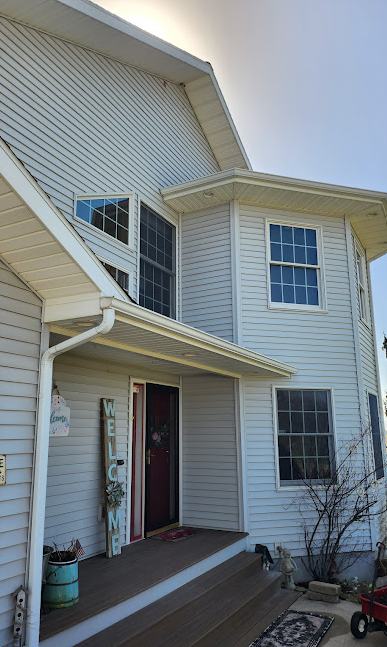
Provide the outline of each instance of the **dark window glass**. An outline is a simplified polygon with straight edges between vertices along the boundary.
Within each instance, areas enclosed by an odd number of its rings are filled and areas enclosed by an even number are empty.
[[[109,273],[117,282],[124,291],[129,295],[129,274],[107,263],[104,262],[102,263]]]
[[[141,205],[140,226],[140,305],[159,313],[174,318],[175,270],[175,228],[160,216],[144,205]]]
[[[311,229],[270,224],[270,262],[271,302],[277,302],[317,306],[319,305],[317,268],[318,264],[317,243],[316,231]],[[308,265],[313,267],[299,267]]]
[[[378,399],[376,395],[370,393],[368,394],[369,404],[369,408],[371,428],[373,444],[375,467],[375,474],[377,479],[383,478],[384,474],[383,458],[383,454],[381,442],[381,435],[379,415]]]
[[[76,213],[77,217],[94,226],[102,231],[128,245],[129,225],[129,198],[116,198],[112,197],[110,198],[86,199],[85,200],[79,199],[76,206]]]
[[[278,430],[278,446],[280,461],[280,478],[282,483],[300,483],[304,480],[314,480],[331,478],[331,470],[333,438],[331,426],[330,401],[329,392],[325,391],[305,390],[292,390],[277,390]]]

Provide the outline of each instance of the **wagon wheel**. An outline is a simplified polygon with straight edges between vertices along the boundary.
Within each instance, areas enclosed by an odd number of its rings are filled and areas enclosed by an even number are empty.
[[[368,624],[368,620],[367,616],[363,613],[358,611],[352,615],[350,628],[352,633],[354,637],[358,639],[362,639],[366,637],[367,633]]]

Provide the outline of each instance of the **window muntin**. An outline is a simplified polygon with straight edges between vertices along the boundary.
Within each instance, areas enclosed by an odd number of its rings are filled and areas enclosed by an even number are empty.
[[[175,317],[175,227],[142,203],[140,219],[140,288],[139,301],[141,305],[151,310],[170,317]]]
[[[85,222],[99,229],[110,236],[127,245],[129,241],[130,215],[130,197],[100,197],[96,198],[82,197],[78,197],[76,205],[76,216]]]
[[[384,478],[383,454],[381,436],[378,399],[377,396],[371,393],[368,393],[370,424],[372,435],[373,448],[375,467],[375,473],[376,479]]]
[[[270,287],[272,304],[289,304],[316,307],[320,306],[319,285],[319,269],[317,235],[317,230],[304,227],[292,226],[270,223]]]
[[[109,273],[125,292],[129,295],[129,274],[118,268],[107,263],[108,262],[101,261],[102,263]]]
[[[330,392],[321,390],[290,390],[278,389],[276,393],[277,400],[278,446],[280,481],[281,485],[293,485],[302,484],[303,480],[322,480],[331,478],[332,474],[333,446],[333,437]]]
[[[356,255],[356,262],[357,284],[358,289],[359,311],[361,319],[366,320],[366,308],[365,267],[365,261],[364,254],[360,253],[359,249],[356,247],[355,253]]]

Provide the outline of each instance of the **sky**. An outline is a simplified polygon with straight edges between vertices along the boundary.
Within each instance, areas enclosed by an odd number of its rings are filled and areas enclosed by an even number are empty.
[[[386,116],[387,82],[387,0],[96,0],[99,5],[153,34],[211,63],[254,170],[274,174],[387,192],[387,120]],[[381,349],[383,330],[387,331],[387,256],[372,262],[371,271],[382,391],[387,391],[387,358]]]

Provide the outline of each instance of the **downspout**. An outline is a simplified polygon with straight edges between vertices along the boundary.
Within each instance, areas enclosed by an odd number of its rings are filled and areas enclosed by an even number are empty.
[[[53,365],[54,359],[59,355],[110,331],[114,325],[115,317],[115,310],[107,306],[103,311],[103,317],[100,324],[74,337],[68,339],[46,350],[42,356],[40,373],[36,435],[34,473],[32,503],[30,539],[30,555],[27,586],[29,591],[27,624],[26,647],[39,647],[39,641],[42,569],[42,562],[46,498],[49,443],[50,406],[51,400]]]

